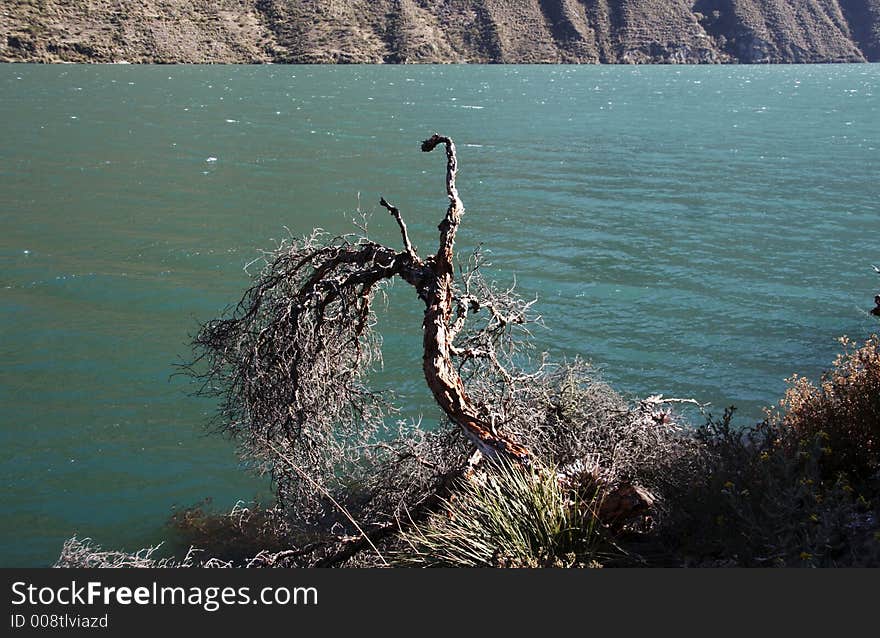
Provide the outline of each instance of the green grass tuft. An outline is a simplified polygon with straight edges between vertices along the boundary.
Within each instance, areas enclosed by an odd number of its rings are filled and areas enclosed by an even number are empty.
[[[408,566],[477,567],[565,567],[598,565],[596,558],[607,545],[596,517],[598,492],[592,484],[569,489],[560,485],[556,471],[541,467],[529,469],[501,463],[470,480],[464,481],[440,510],[402,533],[405,548],[394,557],[396,564]]]

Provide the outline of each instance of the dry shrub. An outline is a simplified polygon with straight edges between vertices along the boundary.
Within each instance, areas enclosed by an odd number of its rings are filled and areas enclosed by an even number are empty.
[[[632,403],[599,379],[589,365],[578,361],[556,366],[546,365],[525,384],[517,384],[502,408],[508,417],[504,424],[534,452],[537,470],[487,466],[484,480],[457,483],[453,492],[424,520],[410,521],[401,534],[405,545],[393,555],[404,565],[544,567],[646,564],[644,540],[653,532],[652,520],[663,515],[662,497],[684,491],[698,469],[707,465],[704,447],[658,397]],[[660,508],[650,513],[646,527],[620,529],[599,518],[603,496],[619,485],[640,485],[660,499]]]
[[[229,513],[218,513],[210,511],[210,499],[194,506],[174,512],[169,522],[172,538],[176,549],[185,551],[196,546],[206,556],[234,564],[244,564],[253,557],[263,552],[276,553],[289,550],[291,546],[291,531],[282,512],[277,508],[268,508],[255,504],[247,505],[242,501],[238,502]]]
[[[160,546],[145,548],[133,553],[115,550],[104,550],[89,538],[79,539],[75,536],[65,541],[59,557],[53,567],[58,568],[158,568],[191,567],[195,564],[194,552],[188,552],[182,560],[168,557],[160,558],[154,556],[158,551]]]
[[[706,463],[680,492],[670,493],[666,505],[668,514],[657,537],[664,554],[677,557],[680,562],[696,566],[801,566],[877,565],[880,558],[880,543],[875,543],[876,517],[869,497],[843,475],[826,479],[821,470],[824,440],[820,437],[802,438],[781,423],[767,421],[744,429],[731,424],[732,409],[720,419],[712,419],[695,434],[705,449]]]
[[[323,546],[305,561],[309,565],[338,565],[364,549],[380,554],[376,546],[408,520],[425,517],[448,493],[452,480],[462,472],[471,449],[451,422],[457,423],[488,457],[515,449],[517,458],[534,456],[551,466],[598,469],[605,485],[635,481],[661,486],[681,482],[687,448],[673,423],[648,404],[630,406],[607,386],[593,381],[578,364],[533,369],[529,359],[530,309],[534,303],[483,278],[484,257],[478,250],[453,278],[453,243],[463,210],[454,182],[457,166],[453,141],[435,134],[421,146],[427,152],[444,142],[447,156],[446,189],[451,204],[441,226],[439,252],[423,259],[414,252],[399,210],[383,199],[379,202],[397,221],[406,249],[398,251],[369,240],[365,218],[356,234],[333,238],[319,230],[301,238],[291,236],[253,263],[259,267],[241,300],[217,319],[205,323],[194,340],[195,361],[185,369],[199,384],[199,394],[219,399],[216,428],[236,439],[247,462],[271,474],[289,538]],[[426,432],[410,424],[397,431],[387,425],[395,410],[387,397],[370,388],[370,372],[381,363],[381,342],[372,303],[391,279],[401,277],[426,304],[425,326],[434,325],[433,312],[447,323],[433,342],[426,337],[425,362],[441,357],[444,372],[425,373],[436,397],[456,397],[447,403],[437,398],[448,417],[436,431]]]
[[[819,438],[823,441],[821,464],[824,478],[832,478],[843,472],[853,480],[865,480],[880,470],[880,362],[880,339],[874,334],[861,347],[846,337],[839,339],[845,351],[836,358],[832,369],[824,373],[818,387],[804,377],[794,376],[788,380],[789,387],[780,403],[779,410],[770,415],[771,419],[794,431],[797,444]]]
[[[672,515],[664,531],[668,552],[678,553],[696,564],[726,564],[752,566],[875,566],[880,564],[880,481],[878,455],[880,423],[880,341],[873,335],[860,347],[847,338],[841,340],[844,349],[817,386],[801,376],[792,376],[785,396],[761,424],[741,429],[731,425],[732,409],[719,420],[712,419],[697,432],[697,438],[705,448],[708,461],[701,472],[695,473],[690,484],[667,504]]]
[[[535,455],[547,464],[557,466],[564,470],[567,466],[588,464],[599,468],[606,484],[635,483],[648,488],[659,496],[668,490],[688,480],[688,475],[700,461],[699,446],[690,435],[690,431],[660,397],[654,397],[641,401],[630,401],[601,380],[589,365],[577,360],[571,363],[547,368],[524,388],[516,406],[517,417],[511,425],[519,437],[535,450]]]
[[[65,541],[60,555],[53,567],[58,568],[227,568],[239,567],[254,568],[279,567],[297,567],[299,552],[295,550],[282,550],[275,552],[265,549],[245,561],[238,562],[209,556],[205,551],[191,547],[181,556],[155,557],[162,544],[131,553],[117,550],[105,550],[88,538],[80,539],[74,537]]]

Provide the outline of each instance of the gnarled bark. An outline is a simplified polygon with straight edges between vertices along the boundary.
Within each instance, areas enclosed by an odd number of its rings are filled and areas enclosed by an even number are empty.
[[[455,144],[451,138],[435,134],[421,144],[422,152],[429,152],[444,143],[447,157],[446,188],[450,203],[445,216],[439,225],[440,239],[437,253],[423,260],[418,257],[412,247],[399,211],[383,199],[379,202],[395,217],[401,229],[405,246],[405,255],[408,267],[400,269],[399,274],[415,287],[426,306],[423,324],[423,368],[426,381],[440,407],[485,457],[492,459],[503,457],[527,464],[532,460],[529,450],[509,436],[498,432],[488,418],[483,416],[467,395],[464,383],[453,362],[454,337],[456,333],[453,317],[454,295],[453,261],[455,237],[465,210],[456,189],[457,161]]]

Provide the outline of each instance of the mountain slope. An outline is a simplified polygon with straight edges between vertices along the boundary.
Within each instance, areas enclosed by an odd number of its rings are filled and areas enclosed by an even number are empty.
[[[849,62],[880,60],[880,0],[287,0],[7,0],[0,9],[0,61],[20,61],[240,63],[279,62],[312,63],[446,62],[565,63]]]

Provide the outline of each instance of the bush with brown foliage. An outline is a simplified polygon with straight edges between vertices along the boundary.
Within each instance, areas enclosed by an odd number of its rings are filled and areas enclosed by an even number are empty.
[[[743,428],[732,426],[732,411],[728,410],[722,419],[712,419],[695,434],[705,448],[706,462],[681,492],[670,494],[665,505],[667,513],[657,537],[660,546],[654,549],[683,563],[698,566],[822,566],[880,564],[880,545],[873,536],[877,530],[876,505],[868,495],[876,495],[876,487],[852,484],[845,476],[825,477],[823,467],[825,440],[820,437],[805,437],[783,424],[766,421],[755,426]]]
[[[733,427],[729,409],[721,419],[712,419],[695,434],[708,454],[706,463],[683,492],[673,493],[666,504],[670,515],[662,532],[664,550],[692,563],[749,566],[880,566],[880,468],[877,443],[880,432],[880,354],[878,338],[872,335],[861,347],[846,338],[841,340],[844,350],[817,385],[802,377],[794,375],[778,408],[768,411],[765,421],[753,427]]]
[[[803,377],[793,376],[777,411],[770,414],[770,419],[795,432],[797,441],[822,439],[821,467],[824,478],[832,478],[842,473],[854,480],[863,480],[876,474],[880,468],[880,339],[874,334],[860,346],[846,337],[839,339],[845,351],[837,357],[832,368],[823,374],[818,386]]]

